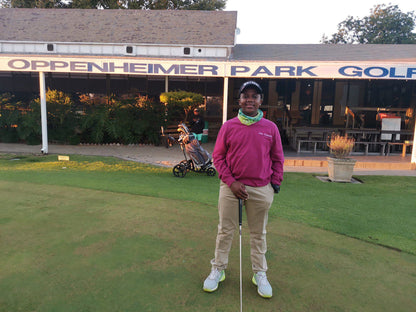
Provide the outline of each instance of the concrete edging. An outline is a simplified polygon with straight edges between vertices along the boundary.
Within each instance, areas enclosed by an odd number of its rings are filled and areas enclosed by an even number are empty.
[[[357,161],[354,168],[360,169],[364,169],[387,170],[414,170],[416,169],[414,164],[408,163],[386,162],[369,162]],[[285,166],[302,167],[310,167],[327,168],[329,163],[325,160],[319,160],[297,159],[286,159],[284,164]]]

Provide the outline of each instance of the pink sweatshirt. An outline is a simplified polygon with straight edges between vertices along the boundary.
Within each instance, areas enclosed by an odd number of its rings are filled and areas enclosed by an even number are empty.
[[[263,118],[259,121],[249,126],[243,125],[236,116],[222,125],[218,135],[213,153],[214,164],[219,174],[219,178],[229,186],[237,180],[246,185],[256,187],[264,186],[271,183],[280,185],[283,178],[283,173],[284,155],[280,135],[277,126],[272,122]]]

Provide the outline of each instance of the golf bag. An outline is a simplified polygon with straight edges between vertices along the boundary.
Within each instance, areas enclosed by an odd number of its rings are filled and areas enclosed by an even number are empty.
[[[178,131],[180,132],[179,143],[184,144],[185,150],[188,155],[193,161],[195,166],[202,167],[210,163],[212,159],[210,154],[204,149],[202,147],[199,142],[192,133],[189,132],[189,130],[185,124],[180,124],[178,127]]]
[[[173,171],[173,176],[183,178],[188,171],[192,171],[201,173],[205,172],[209,176],[216,176],[216,171],[212,164],[212,158],[210,154],[204,149],[200,145],[194,134],[190,133],[190,132],[186,125],[182,123],[178,127],[178,132],[180,132],[178,142],[184,155],[185,159],[178,164],[174,166]]]

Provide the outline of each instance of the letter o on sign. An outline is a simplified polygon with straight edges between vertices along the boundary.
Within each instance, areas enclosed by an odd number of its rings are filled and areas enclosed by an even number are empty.
[[[380,77],[384,77],[388,75],[389,74],[389,70],[385,68],[381,67],[369,67],[364,70],[364,74],[367,76],[372,77],[376,77],[376,78]]]
[[[13,59],[15,60],[11,60],[8,62],[8,66],[11,68],[19,70],[26,69],[30,67],[30,62],[22,59]]]

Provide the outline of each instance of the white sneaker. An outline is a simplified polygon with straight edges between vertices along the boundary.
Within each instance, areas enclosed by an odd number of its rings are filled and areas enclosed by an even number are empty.
[[[271,298],[272,296],[272,288],[268,280],[265,272],[259,272],[255,274],[254,273],[252,280],[253,284],[257,286],[257,291],[260,296],[264,298]]]
[[[213,292],[216,290],[217,290],[219,282],[221,282],[225,280],[225,274],[224,270],[218,271],[217,269],[213,268],[211,271],[211,272],[204,282],[203,289],[204,291],[209,292]]]

